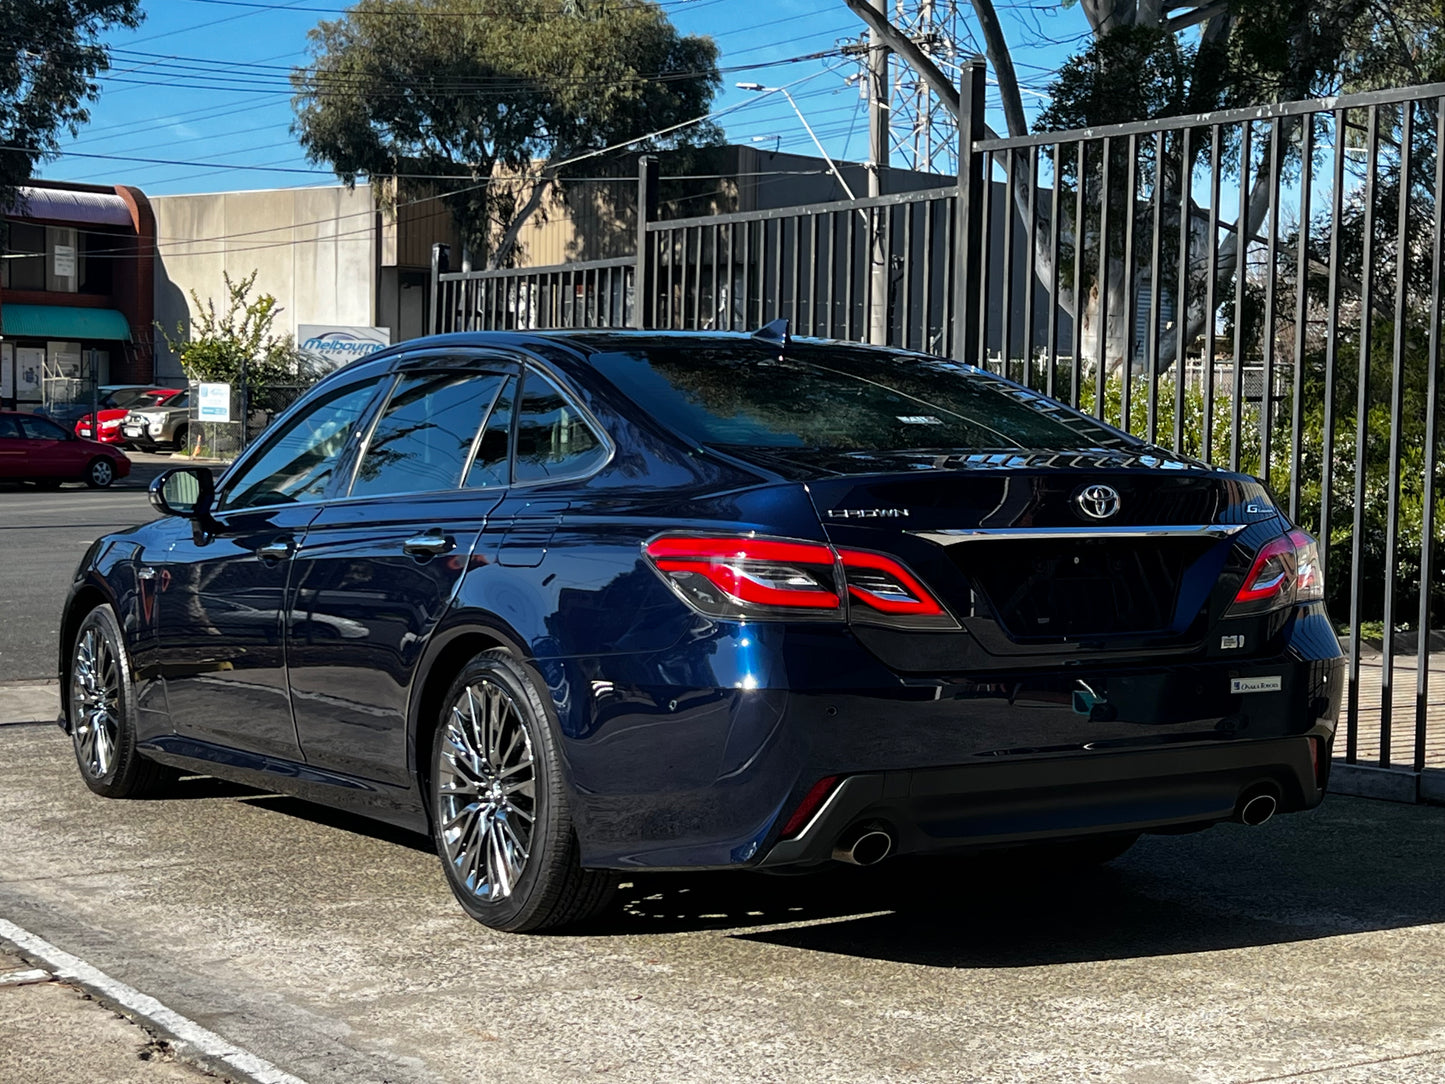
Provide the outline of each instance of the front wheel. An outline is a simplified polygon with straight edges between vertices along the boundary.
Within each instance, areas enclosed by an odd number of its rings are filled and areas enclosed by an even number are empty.
[[[95,457],[88,466],[85,478],[86,484],[92,488],[105,488],[110,486],[115,479],[116,472],[113,464],[109,459],[102,457]]]
[[[534,931],[578,922],[601,911],[611,899],[615,878],[581,868],[557,746],[547,713],[530,672],[507,652],[495,649],[476,656],[453,681],[431,747],[431,808],[433,837],[451,889],[466,912],[488,927],[509,932]]]
[[[174,451],[185,453],[189,451],[187,442],[188,442],[189,431],[187,426],[182,425],[176,429],[174,436]]]
[[[84,617],[71,648],[68,715],[75,756],[84,782],[95,793],[112,798],[140,798],[156,795],[176,776],[174,771],[143,757],[137,747],[134,699],[131,671],[116,616],[108,605],[100,605]]]

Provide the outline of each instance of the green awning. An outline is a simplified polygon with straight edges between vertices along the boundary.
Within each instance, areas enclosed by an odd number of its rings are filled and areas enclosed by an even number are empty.
[[[0,299],[0,334],[9,339],[30,338],[57,340],[131,340],[131,331],[126,317],[117,310],[71,306],[9,304]]]

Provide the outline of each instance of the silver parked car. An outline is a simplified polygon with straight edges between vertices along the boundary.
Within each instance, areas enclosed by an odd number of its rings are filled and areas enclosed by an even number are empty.
[[[180,450],[185,447],[189,433],[190,408],[188,390],[168,399],[162,405],[131,411],[124,418],[121,431],[126,442],[142,450],[149,451],[165,446]]]

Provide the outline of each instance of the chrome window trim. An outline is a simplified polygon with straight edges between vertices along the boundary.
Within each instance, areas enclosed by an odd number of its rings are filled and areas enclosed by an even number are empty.
[[[513,380],[519,380],[516,373],[497,373],[502,377],[502,381],[482,417],[474,435],[462,468],[456,489],[461,490],[476,490],[482,492],[489,490],[507,488],[505,484],[468,486],[467,481],[472,470],[484,436],[494,411]],[[511,434],[509,428],[508,439],[508,470],[510,483],[510,460]]]
[[[943,546],[950,546],[969,541],[1009,539],[1014,540],[1085,540],[1093,538],[1136,539],[1169,537],[1230,538],[1251,524],[1194,524],[1190,525],[1129,526],[1089,526],[1046,528],[987,528],[916,530],[905,532]]]

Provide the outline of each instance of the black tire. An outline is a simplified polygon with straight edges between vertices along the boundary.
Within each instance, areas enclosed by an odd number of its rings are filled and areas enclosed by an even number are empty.
[[[544,684],[505,650],[489,650],[468,662],[449,688],[430,749],[430,808],[433,838],[450,887],[464,910],[483,925],[506,932],[529,932],[575,924],[600,912],[611,902],[617,877],[582,869],[554,728],[538,688]]]
[[[174,439],[174,450],[178,452],[188,452],[187,441],[189,433],[188,426],[182,425],[175,430]]]
[[[134,692],[131,667],[114,611],[106,604],[91,610],[82,621],[70,646],[69,695],[68,715],[73,748],[82,779],[93,792],[110,798],[145,798],[160,795],[177,776],[175,770],[146,759],[137,748]]]
[[[84,479],[87,485],[92,488],[107,488],[112,484],[116,476],[115,466],[111,460],[102,456],[97,456],[88,465]]]

